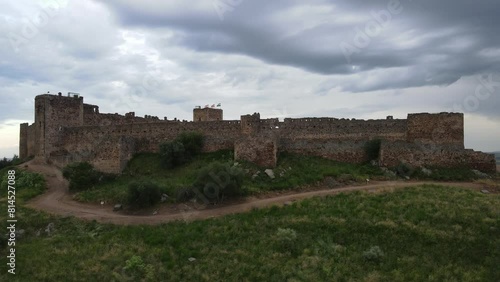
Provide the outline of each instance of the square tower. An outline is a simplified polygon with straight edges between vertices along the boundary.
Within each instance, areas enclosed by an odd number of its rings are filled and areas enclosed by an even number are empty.
[[[206,107],[204,108],[197,108],[193,109],[193,120],[194,122],[213,121],[222,121],[223,119],[223,110],[219,108],[212,108]]]

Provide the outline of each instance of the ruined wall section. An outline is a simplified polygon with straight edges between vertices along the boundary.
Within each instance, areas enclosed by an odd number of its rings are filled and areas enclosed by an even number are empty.
[[[425,144],[434,144],[452,146],[458,149],[464,149],[464,115],[460,113],[441,113],[437,114],[422,113],[418,114],[408,114],[408,126],[407,141],[412,143]]]
[[[366,156],[364,147],[367,141],[375,139],[392,140],[405,140],[406,136],[407,124],[406,120],[357,120],[326,118],[305,118],[303,119],[286,119],[279,125],[280,137],[279,150],[284,151],[307,155],[313,155],[344,162],[353,162],[357,163],[366,161]]]
[[[144,152],[157,152],[161,142],[174,140],[180,133],[193,131],[202,133],[205,137],[203,151],[207,152],[234,148],[234,142],[240,131],[240,121],[226,121],[206,123],[178,122],[171,121],[158,123],[139,123],[103,126],[92,126],[70,127],[64,129],[64,157],[59,156],[58,166],[63,166],[71,162],[80,161],[90,161],[97,169],[108,172],[120,172],[119,168],[123,168],[126,163],[135,153]]]
[[[278,144],[276,136],[266,136],[261,135],[257,136],[245,136],[236,140],[235,142],[234,151],[235,160],[243,160],[251,162],[261,167],[266,168],[273,168],[277,165],[277,160]]]
[[[380,120],[365,120],[326,118],[311,118],[291,119],[287,118],[280,126],[281,137],[291,139],[324,139],[347,140],[368,140],[378,138],[389,140],[406,140],[407,120],[402,119]]]
[[[439,167],[465,167],[486,172],[496,172],[496,164],[495,155],[457,148],[455,144],[443,145],[438,145],[430,143],[411,143],[403,141],[386,141],[381,143],[380,160],[380,165],[387,167],[395,167],[402,163],[408,164],[414,167],[430,167],[434,166]]]
[[[113,114],[109,113],[99,113],[99,106],[88,104],[83,104],[83,125],[97,125],[102,126],[111,125],[128,124],[132,123],[161,122],[166,121],[165,117],[161,119],[157,117],[151,116],[140,117],[136,116],[134,112],[131,112],[124,115],[120,115],[117,113]]]
[[[19,148],[19,158],[22,159],[26,159],[28,156],[28,130],[29,124],[27,123],[22,123],[20,126]]]

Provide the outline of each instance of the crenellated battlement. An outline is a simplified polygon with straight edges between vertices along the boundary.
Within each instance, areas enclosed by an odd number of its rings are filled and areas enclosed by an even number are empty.
[[[139,117],[133,111],[122,115],[115,113],[101,113],[97,105],[85,104],[83,97],[78,95],[68,96],[44,94],[35,97],[35,122],[31,125],[25,123],[20,125],[20,158],[35,156],[36,160],[54,164],[61,167],[76,161],[88,161],[98,169],[108,172],[119,173],[133,155],[140,152],[156,152],[162,142],[174,139],[183,132],[200,132],[205,138],[204,151],[215,151],[223,149],[235,149],[235,158],[251,161],[263,167],[272,167],[276,165],[278,152],[282,151],[319,156],[345,162],[362,162],[368,160],[363,146],[370,140],[379,139],[383,140],[379,161],[386,166],[395,166],[402,162],[417,165],[467,166],[488,171],[496,171],[494,156],[478,152],[464,150],[464,116],[460,113],[429,113],[409,114],[407,119],[395,119],[391,116],[377,120],[367,120],[324,117],[286,118],[281,123],[278,118],[261,119],[259,113],[241,116],[240,120],[223,120],[223,111],[219,108],[193,108],[193,121],[162,118],[150,115]]]

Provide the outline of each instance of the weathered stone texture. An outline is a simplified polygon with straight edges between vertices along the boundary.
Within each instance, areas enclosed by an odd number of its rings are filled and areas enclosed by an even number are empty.
[[[446,167],[466,167],[487,172],[496,172],[496,163],[495,156],[491,154],[487,154],[470,150],[459,149],[454,145],[428,144],[411,143],[402,141],[385,141],[381,143],[380,158],[380,164],[389,167],[395,167],[401,163],[405,163],[417,167],[431,166]]]
[[[223,113],[222,109],[214,108],[210,108],[206,107],[208,108],[194,109],[193,112],[193,122],[212,121],[222,121],[223,119]]]
[[[492,170],[491,155],[464,149],[463,138],[463,114],[450,113],[430,114],[410,114],[407,119],[364,120],[327,118],[304,118],[296,119],[286,118],[282,123],[277,119],[261,119],[258,113],[241,116],[241,120],[222,121],[222,109],[209,108],[193,110],[194,122],[162,119],[152,116],[138,117],[132,112],[125,115],[100,113],[98,106],[83,103],[83,97],[66,97],[50,95],[40,95],[35,98],[35,124],[22,124],[20,128],[20,157],[35,156],[37,160],[54,164],[61,167],[76,161],[88,161],[100,170],[108,172],[120,172],[135,153],[142,152],[157,152],[161,142],[172,140],[182,133],[195,131],[203,134],[205,138],[203,151],[207,152],[225,149],[235,149],[235,159],[242,159],[270,168],[276,165],[277,152],[281,151],[320,156],[331,159],[348,162],[362,162],[367,160],[364,149],[366,142],[375,139],[384,140],[381,150],[380,160],[384,165],[393,166],[402,161],[416,165],[465,166],[485,171]]]
[[[277,142],[275,137],[265,136],[252,136],[250,137],[245,137],[238,139],[235,143],[234,150],[235,160],[245,160],[256,164],[262,167],[269,168],[274,168],[277,163]]]
[[[457,113],[446,113],[434,114],[423,113],[419,114],[408,114],[408,128],[407,141],[410,142],[423,143],[444,144],[457,147],[458,148],[464,149],[464,118],[463,114]]]

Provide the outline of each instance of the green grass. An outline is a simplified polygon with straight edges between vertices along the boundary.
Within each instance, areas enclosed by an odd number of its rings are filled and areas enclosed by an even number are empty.
[[[215,161],[224,162],[232,162],[234,154],[230,151],[218,151],[220,152],[201,154],[189,163],[173,169],[167,169],[161,166],[160,155],[151,153],[137,155],[129,163],[123,174],[113,181],[97,185],[91,189],[77,194],[76,199],[83,202],[95,202],[104,201],[116,203],[122,203],[126,200],[127,186],[133,181],[144,181],[149,180],[161,187],[162,192],[175,197],[179,189],[189,187],[193,184],[200,170]],[[243,186],[246,195],[267,191],[292,189],[301,186],[318,182],[329,176],[336,178],[341,182],[349,183],[359,181],[363,181],[367,178],[380,177],[384,174],[380,169],[369,165],[348,164],[333,161],[317,157],[288,154],[280,154],[278,164],[274,171],[276,178],[272,179],[265,174],[263,169],[249,163],[241,162],[240,166],[247,171]],[[252,177],[257,171],[261,171],[259,175],[253,179]]]
[[[42,175],[35,173],[30,172],[20,169],[11,167],[7,167],[0,170],[0,197],[2,198],[7,197],[8,191],[8,170],[15,170],[15,183],[13,186],[15,189],[15,195],[17,204],[22,203],[43,193],[47,189],[46,185],[45,180]]]
[[[500,281],[500,196],[493,194],[485,195],[472,190],[435,186],[423,186],[397,190],[391,193],[352,193],[305,200],[282,208],[274,207],[231,216],[189,223],[176,222],[155,226],[116,226],[53,216],[20,207],[18,226],[26,231],[16,244],[17,264],[17,276],[8,275],[6,263],[0,264],[0,281],[127,281],[187,281]],[[43,231],[49,223],[54,223],[54,230],[50,237]],[[6,210],[6,200],[1,199],[0,210]],[[0,223],[5,224],[5,213],[0,213]],[[6,248],[2,247],[2,258]],[[190,262],[191,256],[197,260]]]
[[[421,169],[416,169],[411,175],[412,179],[413,178],[424,180],[447,181],[470,181],[477,180],[478,176],[469,168],[454,168],[432,167],[427,167],[432,171],[432,175],[426,175],[422,173]]]

